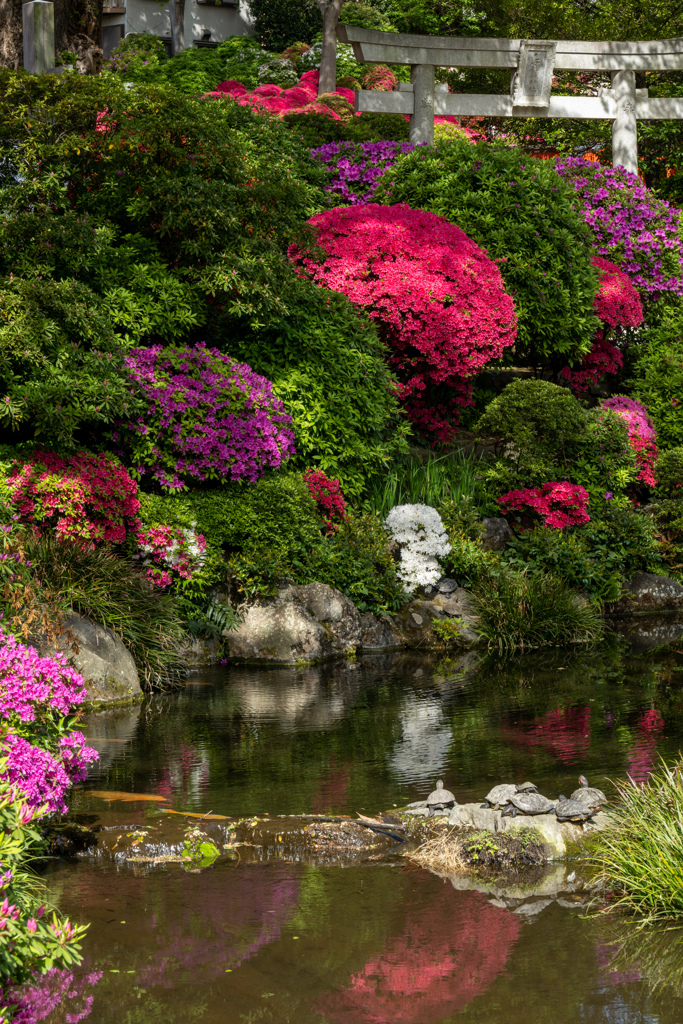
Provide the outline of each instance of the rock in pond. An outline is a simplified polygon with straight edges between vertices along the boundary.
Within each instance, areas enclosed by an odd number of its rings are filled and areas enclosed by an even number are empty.
[[[659,612],[683,611],[683,585],[669,578],[645,572],[639,572],[625,584],[622,596],[616,601],[605,605],[607,615],[616,617],[636,615],[644,615]]]
[[[84,678],[88,696],[88,704],[98,706],[127,703],[143,699],[138,674],[133,657],[118,637],[109,629],[71,611],[64,615],[64,632],[50,648],[40,650],[44,655],[56,649],[65,651],[69,662]]]
[[[313,583],[303,586],[286,586],[273,598],[261,598],[248,608],[238,629],[223,633],[231,658],[244,662],[262,662],[279,664],[312,663],[332,657],[353,655],[361,641],[361,616],[354,604],[338,590],[321,583]]]
[[[479,640],[478,617],[474,611],[472,598],[469,592],[459,587],[449,593],[439,593],[428,599],[414,599],[399,612],[391,617],[393,625],[400,637],[403,645],[409,647],[420,646],[428,641],[435,621],[450,619],[458,619],[461,626],[459,641],[461,647],[466,648],[476,645]]]

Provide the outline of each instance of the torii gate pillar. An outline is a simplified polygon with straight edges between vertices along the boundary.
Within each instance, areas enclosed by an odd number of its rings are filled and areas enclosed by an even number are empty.
[[[638,175],[638,158],[635,73],[632,71],[622,70],[611,73],[612,87],[616,102],[616,114],[612,126],[612,142],[613,166],[622,166],[628,171]]]
[[[435,65],[420,64],[411,66],[411,82],[414,99],[414,108],[410,118],[410,142],[414,145],[425,143],[432,146],[434,139],[435,91]]]

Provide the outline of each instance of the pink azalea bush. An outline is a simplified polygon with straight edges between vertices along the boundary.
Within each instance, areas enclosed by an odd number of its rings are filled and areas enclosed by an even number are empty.
[[[146,574],[151,586],[163,589],[169,587],[177,579],[190,581],[195,572],[203,563],[207,545],[204,536],[189,529],[178,528],[167,525],[155,525],[146,530],[140,529],[136,534],[139,550],[138,556],[146,567]]]
[[[389,206],[371,205],[337,208],[315,216],[309,222],[326,257],[321,261],[312,253],[290,248],[290,257],[321,286],[343,293],[376,322],[391,351],[390,361],[401,383],[399,393],[410,419],[423,432],[438,440],[449,440],[457,420],[457,407],[471,404],[471,380],[489,361],[500,357],[516,338],[516,316],[512,299],[506,293],[498,267],[459,227],[436,215],[402,205]]]
[[[70,538],[81,538],[94,543],[123,543],[127,530],[136,524],[140,503],[137,497],[137,485],[126,469],[110,456],[82,451],[64,457],[45,450],[37,450],[30,458],[16,464],[8,475],[7,482],[13,504],[20,521],[37,527],[54,529],[58,535]]]
[[[240,82],[233,80],[222,82],[210,93],[206,94],[206,98],[218,99],[227,97],[233,99],[239,105],[250,106],[258,113],[270,113],[281,117],[291,112],[322,113],[337,121],[353,116],[355,98],[353,90],[340,87],[331,95],[340,97],[344,102],[338,107],[317,97],[319,72],[311,70],[302,75],[298,85],[286,88],[276,85],[264,85],[250,91]]]
[[[621,167],[613,168],[579,158],[568,157],[556,162],[557,172],[574,186],[579,211],[593,232],[597,253],[616,263],[646,299],[657,299],[667,294],[683,295],[683,245],[680,235],[680,211],[659,199],[643,183],[638,176]]]
[[[329,532],[332,532],[337,524],[344,520],[346,512],[346,504],[338,478],[330,479],[323,471],[307,470],[303,476],[308,488],[316,503],[318,511],[325,522]]]
[[[657,434],[656,429],[643,403],[635,399],[624,396],[615,396],[600,403],[605,408],[610,409],[624,419],[628,428],[629,444],[635,454],[640,470],[637,478],[650,487],[656,487],[655,465],[657,460],[658,452],[656,441]]]
[[[83,735],[73,730],[73,714],[87,697],[82,677],[67,664],[65,654],[59,651],[50,657],[41,657],[35,649],[20,642],[0,629],[0,714],[6,727],[5,735],[0,741],[0,756],[6,757],[6,766],[1,777],[23,793],[29,807],[34,810],[65,811],[64,795],[71,784],[85,778],[87,766],[98,757],[95,750],[86,746]]]
[[[614,264],[600,257],[595,256],[591,259],[600,276],[600,287],[593,304],[605,328],[597,333],[590,351],[576,368],[565,367],[561,373],[576,393],[580,394],[586,392],[590,386],[596,383],[606,374],[616,373],[623,366],[623,358],[619,348],[606,337],[607,329],[639,326],[643,320],[643,311],[640,297],[627,274]]]
[[[214,479],[257,481],[267,468],[277,468],[294,453],[294,435],[282,402],[273,395],[272,383],[244,365],[203,344],[168,348],[157,346],[132,351],[127,359],[131,377],[147,396],[149,407],[145,416],[127,425],[126,439],[137,474],[150,476],[165,488],[172,490],[182,489],[190,482]]]
[[[586,511],[589,500],[588,491],[583,487],[565,481],[561,482],[547,482],[539,488],[529,488],[507,492],[497,500],[505,514],[520,512],[524,527],[530,527],[539,516],[542,520],[544,525],[559,529],[589,522],[590,518]]]

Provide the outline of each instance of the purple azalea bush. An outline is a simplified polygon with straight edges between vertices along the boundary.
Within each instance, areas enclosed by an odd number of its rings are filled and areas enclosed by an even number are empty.
[[[326,191],[339,196],[346,205],[359,205],[373,202],[373,197],[381,177],[395,162],[399,156],[409,153],[415,148],[412,144],[388,141],[356,143],[344,141],[329,143],[311,150],[311,156],[326,166],[333,173],[333,178]]]
[[[41,657],[35,649],[8,635],[0,628],[0,711],[6,730],[0,742],[0,757],[6,759],[6,766],[0,778],[21,792],[32,811],[65,812],[64,794],[72,784],[85,778],[88,764],[97,759],[97,752],[86,745],[82,734],[73,730],[71,716],[87,697],[82,677],[67,664],[65,654],[58,652],[50,657]]]
[[[145,416],[128,425],[127,443],[138,475],[147,474],[168,490],[183,489],[188,483],[212,479],[255,482],[267,468],[277,468],[295,452],[291,419],[280,400],[274,396],[272,383],[245,365],[202,343],[178,348],[157,346],[133,350],[127,358],[131,377],[146,395],[150,407]]]
[[[556,162],[557,172],[574,186],[583,218],[594,232],[596,252],[617,264],[630,278],[644,299],[657,300],[666,294],[683,295],[683,250],[679,234],[680,211],[659,199],[643,183],[639,177],[621,167],[611,168],[576,157],[566,157]]]

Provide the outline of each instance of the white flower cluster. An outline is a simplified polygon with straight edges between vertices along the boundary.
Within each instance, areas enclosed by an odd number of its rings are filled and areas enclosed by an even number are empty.
[[[407,593],[412,593],[417,587],[435,584],[442,574],[439,558],[448,554],[451,547],[441,519],[435,508],[422,504],[409,504],[394,507],[387,516],[386,525],[395,540],[401,547],[401,561],[399,571],[399,576]]]
[[[352,46],[348,44],[337,43],[336,52],[337,78],[348,76],[358,78],[362,72],[362,68],[355,59]],[[322,56],[322,41],[313,44],[309,50],[301,56],[299,63],[299,69],[301,73],[311,70],[319,70]]]

